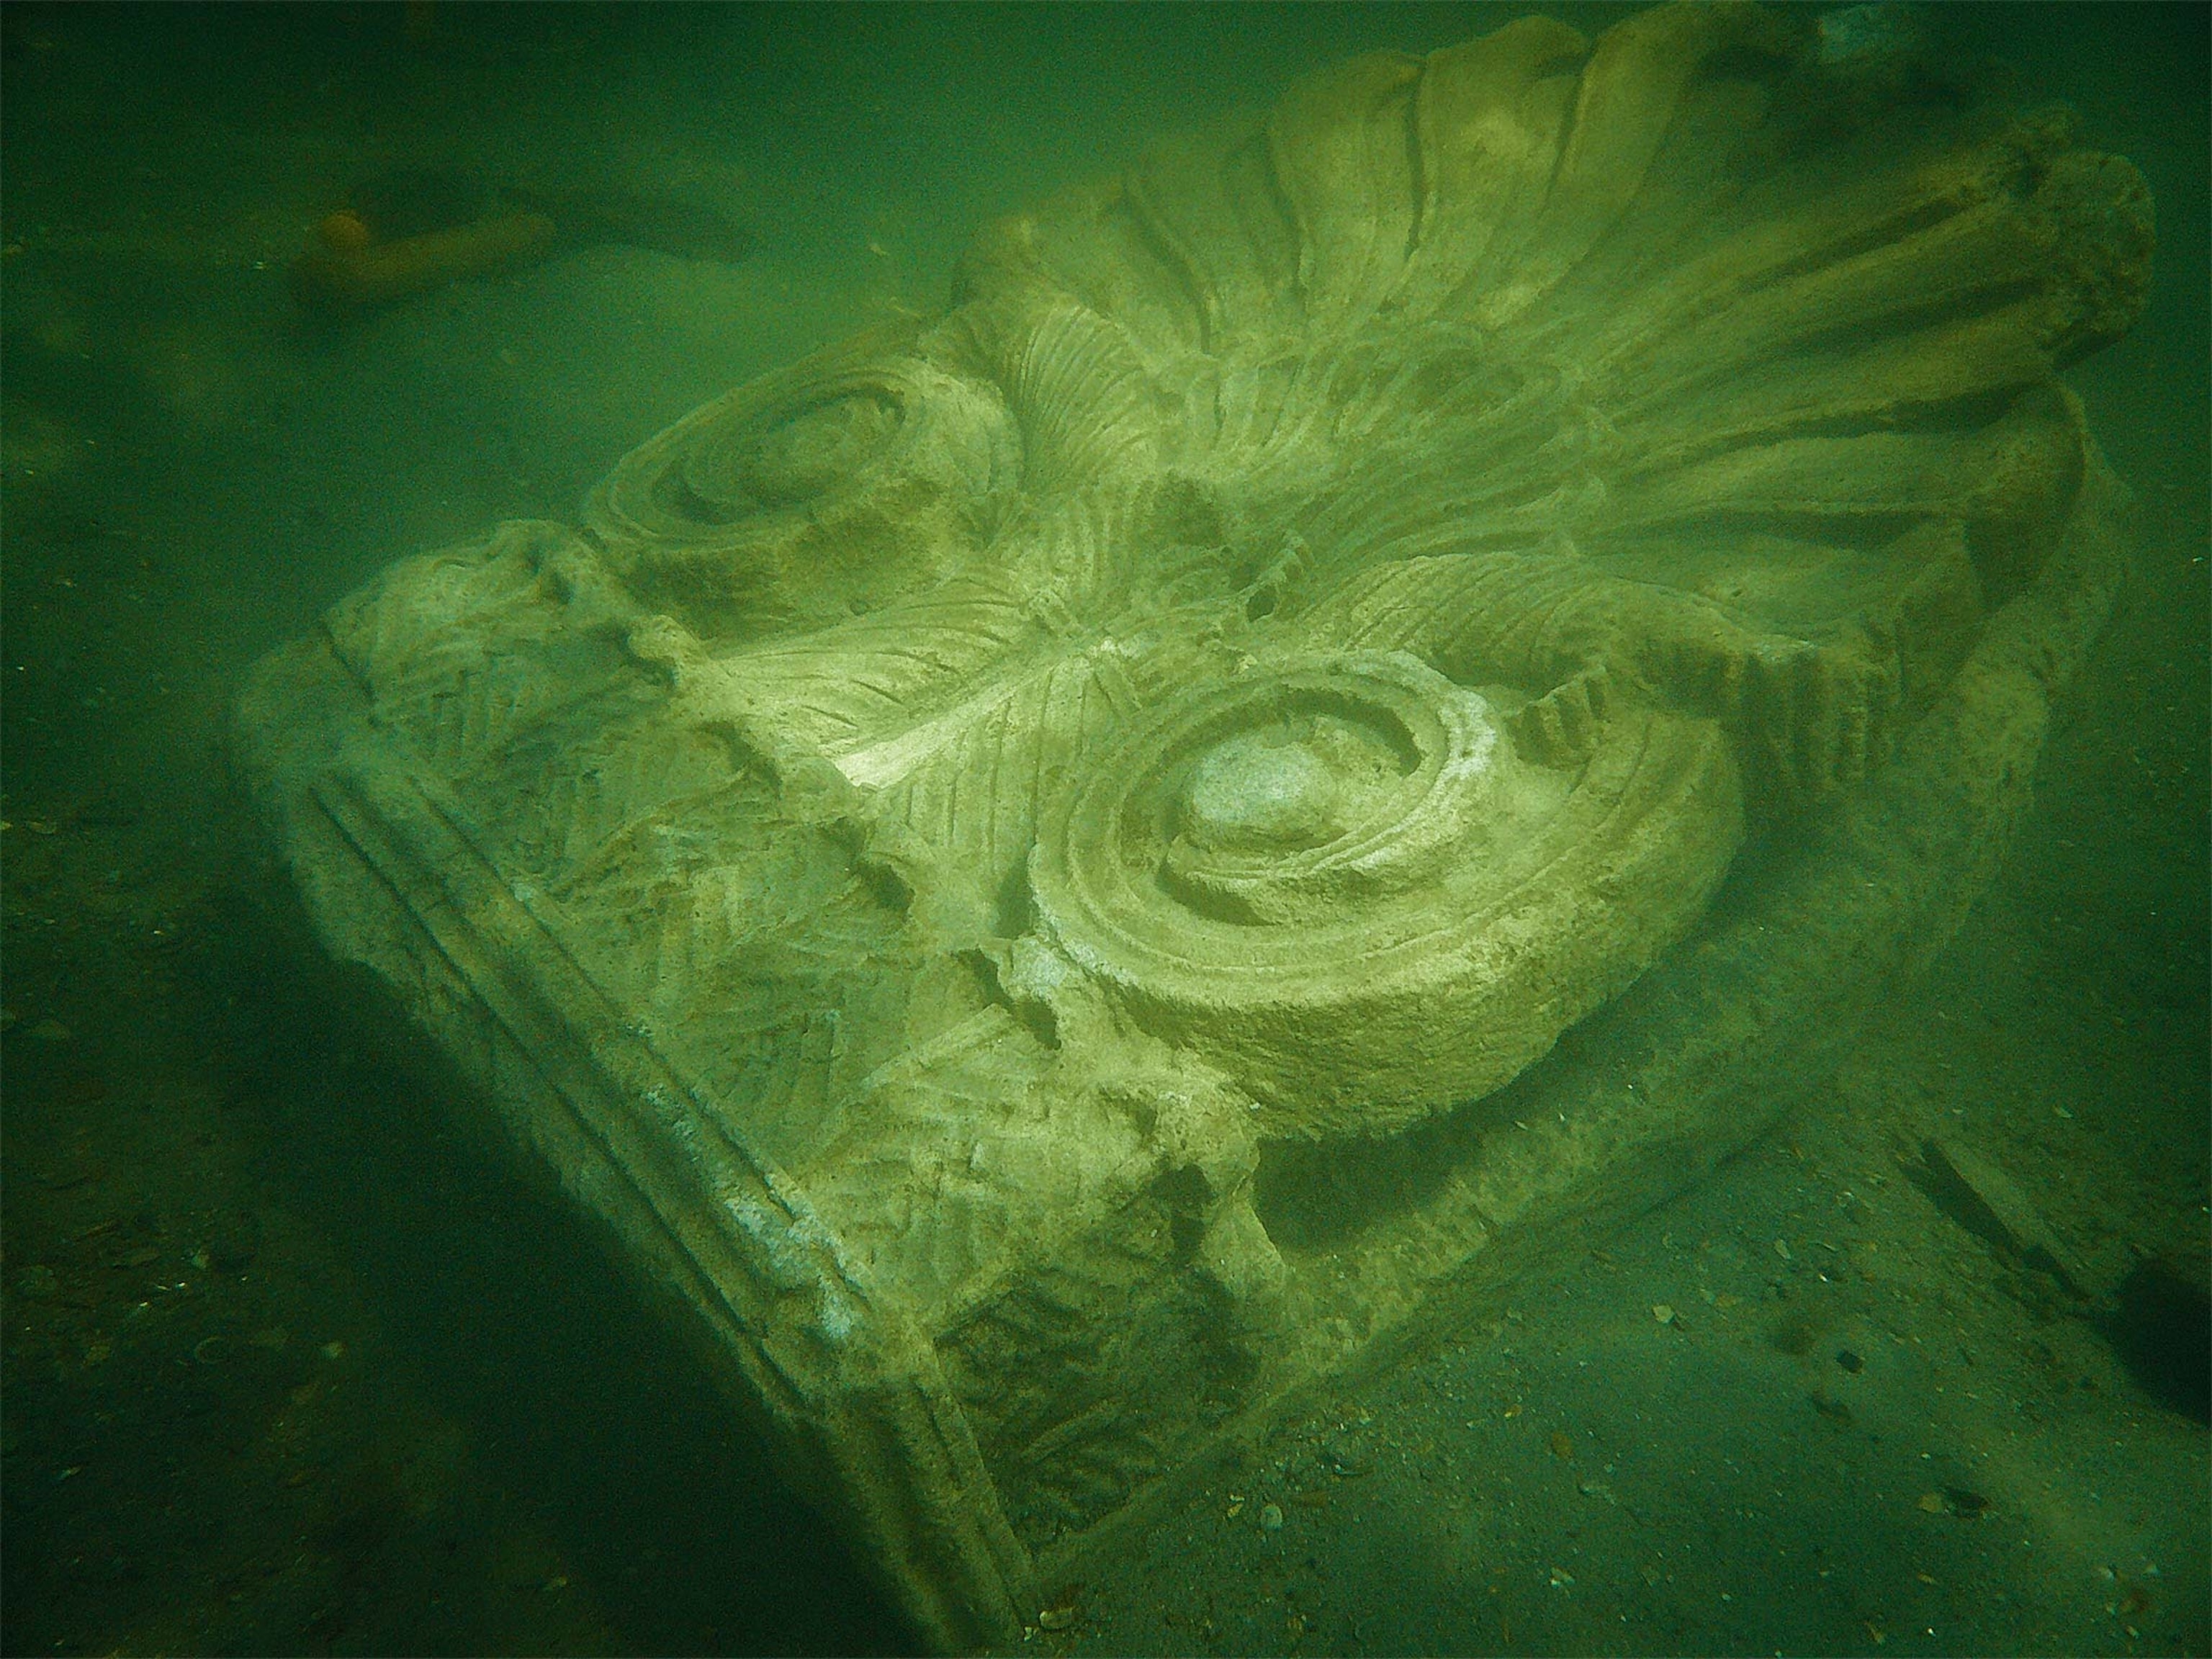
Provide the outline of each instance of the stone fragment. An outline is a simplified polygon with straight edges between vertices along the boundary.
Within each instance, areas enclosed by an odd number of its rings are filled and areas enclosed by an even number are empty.
[[[624,458],[571,525],[526,521],[395,566],[257,671],[236,717],[240,768],[331,951],[374,969],[712,1342],[802,1486],[842,1522],[929,1641],[950,1650],[1010,1640],[1218,1453],[1702,1175],[1823,1082],[1872,1008],[1939,947],[2003,855],[2057,696],[2107,610],[2121,560],[2120,498],[2057,368],[2125,331],[2148,283],[2148,200],[2130,167],[2075,147],[2062,122],[1974,114],[1821,61],[1813,20],[1786,9],[1687,6],[1640,12],[1599,37],[1535,17],[1431,56],[1370,55],[980,234],[945,313],[845,341],[708,404]]]

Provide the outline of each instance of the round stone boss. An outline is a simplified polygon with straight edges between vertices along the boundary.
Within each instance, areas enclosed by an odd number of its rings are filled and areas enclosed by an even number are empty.
[[[1565,1025],[1616,992],[1695,919],[1737,843],[1741,801],[1725,747],[1708,724],[1636,710],[1625,714],[1578,769],[1534,766],[1516,755],[1490,702],[1407,654],[1347,655],[1249,672],[1161,707],[1079,773],[1047,809],[1030,871],[1041,933],[1146,1026],[1224,1066],[1261,1103],[1271,1131],[1299,1135],[1382,1133],[1494,1089],[1549,1048]]]

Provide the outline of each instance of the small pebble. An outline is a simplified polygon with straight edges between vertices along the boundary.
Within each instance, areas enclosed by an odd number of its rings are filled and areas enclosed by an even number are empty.
[[[1284,1512],[1277,1504],[1270,1502],[1263,1506],[1260,1513],[1260,1524],[1262,1530],[1268,1533],[1279,1532],[1284,1525]]]

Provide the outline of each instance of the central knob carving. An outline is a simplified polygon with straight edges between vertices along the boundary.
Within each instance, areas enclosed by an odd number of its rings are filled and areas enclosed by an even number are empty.
[[[1230,738],[1203,756],[1196,763],[1183,792],[1180,817],[1182,833],[1198,845],[1227,851],[1254,852],[1317,846],[1342,831],[1345,781],[1334,764],[1309,741],[1279,733],[1250,733]]]

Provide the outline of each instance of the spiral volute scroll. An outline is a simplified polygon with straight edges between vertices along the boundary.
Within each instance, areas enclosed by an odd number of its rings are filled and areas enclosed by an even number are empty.
[[[1697,915],[1735,846],[1741,805],[1734,768],[1710,725],[1632,710],[1611,724],[1596,755],[1577,771],[1533,765],[1516,753],[1493,703],[1401,653],[1361,653],[1255,669],[1151,711],[1105,752],[1073,769],[1074,781],[1048,808],[1030,870],[1041,936],[1054,956],[1100,984],[1141,1024],[1221,1065],[1261,1103],[1269,1133],[1304,1136],[1384,1133],[1495,1088],[1547,1049],[1563,1027],[1617,990]]]
[[[1020,476],[1021,437],[1002,398],[988,384],[948,371],[919,351],[888,349],[885,340],[867,336],[712,402],[627,456],[591,498],[587,522],[626,579],[707,635],[730,636],[831,622],[935,580],[969,561],[994,532]]]

